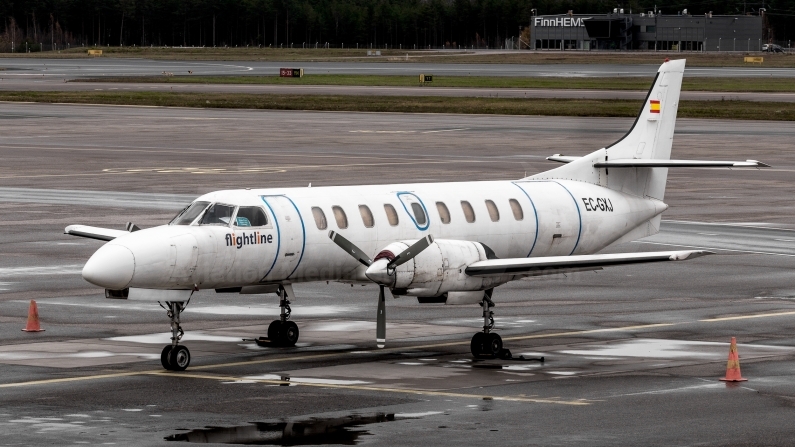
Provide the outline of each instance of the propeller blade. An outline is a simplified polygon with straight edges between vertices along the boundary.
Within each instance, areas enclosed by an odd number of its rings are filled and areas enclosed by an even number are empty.
[[[329,238],[337,245],[365,266],[370,266],[373,261],[364,252],[351,242],[338,233],[333,230],[329,232]]]
[[[377,322],[376,339],[378,348],[384,348],[386,339],[386,324],[385,305],[385,301],[384,286],[379,286],[378,310],[377,317]]]
[[[399,254],[387,265],[387,269],[390,270],[399,266],[412,259],[433,243],[434,239],[432,235],[424,237]]]

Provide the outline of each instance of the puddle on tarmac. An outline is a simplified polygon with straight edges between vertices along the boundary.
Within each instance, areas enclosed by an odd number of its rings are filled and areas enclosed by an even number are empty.
[[[340,444],[345,445],[355,445],[362,441],[359,437],[371,435],[363,426],[391,421],[395,421],[395,415],[379,413],[371,416],[355,415],[326,419],[311,419],[306,421],[269,423],[261,422],[235,427],[210,427],[172,435],[165,437],[165,441],[179,441],[197,443],[210,443],[256,445],[280,445],[284,446]]]

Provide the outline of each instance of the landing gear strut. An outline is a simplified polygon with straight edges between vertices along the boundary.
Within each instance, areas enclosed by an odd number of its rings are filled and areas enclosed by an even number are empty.
[[[279,320],[275,320],[269,325],[267,337],[271,346],[291,347],[295,345],[299,337],[299,330],[297,324],[289,320],[291,313],[290,302],[288,299],[288,292],[286,287],[280,285],[278,293],[280,297],[280,301],[279,305],[281,310]],[[289,287],[291,293],[293,288]]]
[[[178,344],[184,334],[180,324],[180,314],[185,308],[185,303],[181,302],[166,302],[167,308],[167,314],[171,321],[172,343],[164,347],[161,353],[161,364],[165,369],[175,371],[183,371],[190,365],[190,353],[187,347]]]
[[[472,337],[470,345],[471,352],[475,358],[494,358],[498,357],[505,358],[510,358],[510,351],[503,348],[503,343],[501,338],[498,333],[491,332],[494,326],[493,310],[490,309],[496,306],[491,299],[493,293],[493,289],[489,289],[485,291],[483,299],[480,303],[482,308],[483,322],[483,331],[477,333]]]

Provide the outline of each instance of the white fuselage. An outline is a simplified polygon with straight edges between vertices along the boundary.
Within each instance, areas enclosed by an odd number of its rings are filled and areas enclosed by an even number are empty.
[[[530,180],[447,183],[231,190],[213,192],[200,197],[196,201],[230,205],[261,207],[267,217],[267,226],[200,225],[201,216],[192,225],[166,225],[134,232],[115,239],[98,250],[88,264],[115,263],[113,280],[88,280],[106,288],[199,289],[228,288],[262,284],[326,280],[367,281],[363,267],[328,238],[329,230],[339,232],[371,256],[395,241],[415,240],[429,234],[439,239],[479,242],[489,247],[500,258],[577,255],[597,252],[661,213],[668,207],[662,201],[641,198],[589,183],[564,180]],[[117,266],[129,257],[134,264],[122,274]],[[321,209],[324,221],[313,208]],[[390,208],[396,211],[390,222]]]

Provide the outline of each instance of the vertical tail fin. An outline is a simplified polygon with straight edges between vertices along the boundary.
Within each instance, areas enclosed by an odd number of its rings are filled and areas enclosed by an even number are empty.
[[[622,138],[606,148],[606,156],[612,159],[649,159],[666,160],[670,159],[682,80],[686,60],[666,61],[659,69],[645,102],[631,130]],[[636,168],[615,170],[608,179],[608,187],[639,196],[651,197],[660,200],[664,198],[667,175],[667,168]]]
[[[595,168],[593,163],[606,161],[610,159],[651,159],[666,160],[670,159],[672,142],[685,63],[683,59],[664,62],[659,69],[642,107],[631,129],[620,139],[611,145],[552,170],[530,177],[532,179],[573,179],[598,184],[633,195],[663,200],[667,176],[667,168],[656,167],[652,168],[615,169]]]

